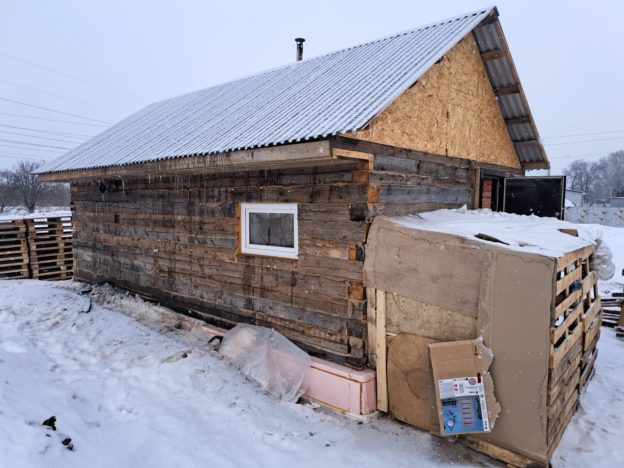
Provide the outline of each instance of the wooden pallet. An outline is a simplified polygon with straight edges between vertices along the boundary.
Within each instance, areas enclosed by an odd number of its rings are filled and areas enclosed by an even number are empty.
[[[525,456],[483,440],[467,436],[463,436],[458,439],[461,444],[467,447],[484,454],[492,458],[503,462],[512,467],[523,468],[547,468],[548,464],[537,461]]]
[[[30,252],[30,266],[33,279],[57,280],[70,279],[73,274],[73,250],[72,245],[73,231],[71,217],[41,217],[27,220],[28,243]]]
[[[551,324],[550,335],[551,345],[547,389],[547,432],[548,458],[552,456],[578,407],[580,393],[587,388],[587,384],[595,372],[594,366],[598,353],[597,345],[600,334],[600,324],[602,319],[600,298],[598,292],[596,274],[590,271],[590,257],[593,251],[592,247],[587,247],[558,258],[555,280],[555,305],[551,311]],[[470,438],[464,438],[463,444],[513,466],[520,467],[548,465],[487,442]]]
[[[23,220],[8,221],[0,222],[0,278],[9,279],[29,278],[29,270],[28,265],[29,259],[26,232],[26,226]]]
[[[555,281],[555,305],[551,313],[551,347],[547,393],[548,412],[547,417],[547,429],[549,453],[553,454],[578,405],[580,394],[585,388],[592,375],[597,354],[597,344],[599,336],[601,317],[601,304],[597,286],[597,275],[590,270],[590,258],[593,251],[591,246],[565,255],[558,260]]]

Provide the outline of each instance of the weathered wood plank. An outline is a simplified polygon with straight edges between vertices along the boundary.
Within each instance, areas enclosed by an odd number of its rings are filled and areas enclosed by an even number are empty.
[[[452,204],[470,204],[472,193],[471,189],[462,187],[446,187],[415,185],[391,185],[382,187],[379,199],[379,203],[429,203]]]
[[[386,331],[386,292],[377,289],[376,294],[376,325],[375,329],[376,369],[377,397],[377,407],[379,411],[388,412],[388,399],[387,376],[387,354]]]
[[[329,141],[325,140],[313,142],[276,146],[208,155],[195,156],[128,165],[78,171],[41,174],[40,179],[46,182],[66,182],[74,180],[100,178],[117,177],[127,175],[157,174],[196,171],[212,171],[217,172],[234,168],[251,169],[255,168],[264,169],[268,167],[292,166],[309,163],[314,165],[325,164],[331,164],[332,158]]]

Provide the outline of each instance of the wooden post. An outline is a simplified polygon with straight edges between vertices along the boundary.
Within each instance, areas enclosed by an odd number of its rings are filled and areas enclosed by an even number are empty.
[[[377,402],[377,407],[379,411],[388,412],[387,370],[387,357],[386,334],[386,291],[376,290],[376,335],[375,339],[376,353],[376,362]]]

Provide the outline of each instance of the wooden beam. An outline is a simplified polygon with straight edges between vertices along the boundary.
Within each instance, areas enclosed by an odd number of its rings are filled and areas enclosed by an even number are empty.
[[[481,57],[483,61],[486,61],[498,59],[504,57],[504,52],[499,49],[495,49],[493,50],[488,51],[484,52],[481,52]]]
[[[333,158],[346,158],[359,159],[368,161],[372,161],[374,157],[373,153],[368,153],[359,151],[355,151],[338,148],[332,148],[332,154]]]
[[[386,291],[376,290],[376,325],[375,330],[376,334],[375,338],[376,356],[376,372],[377,394],[377,407],[379,411],[388,412],[387,365],[386,324]]]
[[[539,143],[538,142],[538,141],[534,139],[530,140],[526,140],[518,141],[514,141],[513,144],[517,146],[532,146]]]
[[[415,150],[361,140],[354,139],[342,136],[335,136],[331,138],[332,144],[332,149],[338,148],[384,156],[390,156],[408,159],[415,161],[423,161],[441,164],[454,167],[470,169],[477,167],[484,169],[506,172],[522,175],[522,170],[494,164],[471,160],[466,158],[455,157],[423,152]]]
[[[533,161],[535,162],[530,162],[522,163],[521,161],[522,168],[526,170],[541,169],[549,169],[550,167],[549,163],[546,161]]]
[[[520,93],[520,87],[517,83],[512,85],[503,87],[495,88],[494,91],[495,95],[498,96],[506,95],[511,94],[515,94]]]
[[[519,117],[515,118],[505,119],[505,124],[508,125],[513,125],[531,123],[532,119],[528,116],[524,116],[526,117]]]
[[[473,185],[473,204],[472,209],[477,209],[481,208],[480,198],[481,196],[481,169],[477,167],[473,171],[473,176],[474,180]]]
[[[296,167],[331,162],[332,158],[329,140],[310,142],[220,153],[211,155],[200,155],[176,158],[118,166],[112,166],[103,168],[76,170],[61,172],[55,172],[40,174],[40,179],[45,182],[63,182],[84,179],[102,179],[129,176],[161,175],[174,173],[195,172],[207,173],[214,172],[257,170],[286,167]]]

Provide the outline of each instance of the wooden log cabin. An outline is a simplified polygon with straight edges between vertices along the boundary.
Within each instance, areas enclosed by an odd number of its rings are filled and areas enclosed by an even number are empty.
[[[497,178],[523,175],[525,170],[549,166],[499,22],[496,8],[470,13],[419,28],[150,105],[44,167],[39,174],[44,181],[70,182],[75,228],[75,278],[86,281],[112,283],[177,310],[226,328],[243,322],[275,328],[313,355],[357,367],[367,365],[367,321],[363,269],[369,225],[377,215],[396,215],[443,208],[493,206]]]

